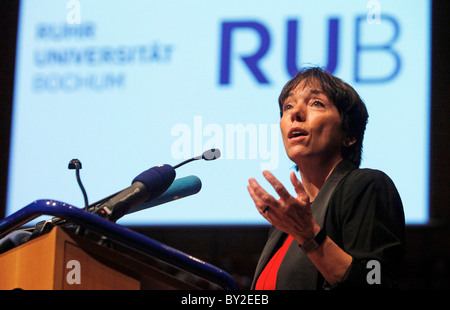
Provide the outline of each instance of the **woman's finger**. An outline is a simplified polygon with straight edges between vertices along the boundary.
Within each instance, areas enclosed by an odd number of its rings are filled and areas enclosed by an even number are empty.
[[[266,206],[270,206],[274,207],[277,203],[276,199],[265,191],[257,182],[255,179],[251,178],[249,181],[248,190],[256,206],[260,212],[263,212]]]
[[[258,195],[254,192],[253,188],[249,185],[247,187],[248,191],[258,210],[263,209],[264,207],[264,203],[259,199]]]
[[[290,176],[291,183],[293,184],[295,191],[297,194],[299,198],[307,198],[307,202],[309,202],[309,197],[304,188],[302,183],[298,179],[294,172],[292,172]]]
[[[273,187],[282,200],[286,200],[290,198],[291,196],[290,194],[282,184],[282,183],[275,178],[268,170],[262,172],[264,176],[267,180]]]

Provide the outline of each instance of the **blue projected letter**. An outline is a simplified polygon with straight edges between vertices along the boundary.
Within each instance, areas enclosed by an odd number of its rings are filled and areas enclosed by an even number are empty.
[[[239,28],[249,28],[254,30],[259,34],[260,40],[260,45],[258,50],[253,55],[245,56],[240,56],[258,82],[262,84],[269,84],[268,80],[258,66],[260,59],[264,57],[270,45],[270,36],[268,31],[261,23],[255,22],[222,22],[222,40],[220,66],[220,84],[230,84],[231,52],[232,48],[231,39],[232,30]]]
[[[297,55],[299,54],[297,51],[297,20],[288,20],[287,27],[287,42],[286,65],[287,71],[290,76],[293,77],[296,75],[299,69],[297,63]],[[338,42],[339,24],[339,20],[335,18],[329,19],[328,44],[328,59],[326,69],[332,74],[335,70],[337,66],[338,52]]]
[[[365,45],[361,44],[361,31],[362,23],[367,26],[366,20],[366,16],[357,16],[355,24],[355,56],[354,77],[356,82],[363,83],[378,83],[387,82],[395,77],[399,73],[401,65],[401,59],[399,54],[392,47],[399,37],[400,29],[398,22],[393,17],[382,14],[381,19],[383,22],[387,21],[391,23],[393,28],[393,35],[391,39],[386,41],[386,43],[377,45],[375,44],[367,44]],[[372,77],[362,77],[361,72],[361,67],[362,65],[360,57],[364,52],[369,53],[369,52],[376,53],[387,53],[392,55],[395,64],[391,73],[384,76]],[[380,25],[370,25],[370,27],[377,27]]]

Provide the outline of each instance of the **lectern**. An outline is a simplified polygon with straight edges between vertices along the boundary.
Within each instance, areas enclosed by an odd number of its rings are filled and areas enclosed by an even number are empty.
[[[72,229],[56,226],[49,231],[5,252],[0,255],[0,289],[65,290],[79,289],[84,290],[131,290],[154,289],[164,290],[175,289],[215,289],[236,290],[238,287],[232,277],[223,270],[127,228],[65,203],[52,200],[38,200],[6,218],[0,222],[0,238],[2,238],[40,215],[50,215],[64,219],[85,230],[107,242],[99,242],[98,238],[89,237],[89,234],[78,234]]]

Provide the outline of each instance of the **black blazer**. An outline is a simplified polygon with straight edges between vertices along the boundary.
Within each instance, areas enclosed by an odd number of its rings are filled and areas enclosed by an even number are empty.
[[[359,169],[352,163],[344,160],[334,169],[317,196],[312,205],[312,212],[317,224],[325,229],[329,237],[345,251],[353,257],[353,261],[342,281],[333,287],[328,284],[320,274],[313,264],[300,248],[297,242],[293,240],[279,268],[276,285],[276,289],[295,289],[309,290],[334,288],[395,287],[397,278],[396,272],[404,253],[404,235],[405,223],[402,203],[394,184],[387,175],[380,171],[368,169]],[[283,243],[287,235],[276,228],[271,226],[268,239],[258,262],[251,288],[254,289],[257,279],[270,259]],[[374,259],[381,263],[381,284],[374,285],[369,284],[366,279],[368,273],[371,269],[367,267],[367,262]]]

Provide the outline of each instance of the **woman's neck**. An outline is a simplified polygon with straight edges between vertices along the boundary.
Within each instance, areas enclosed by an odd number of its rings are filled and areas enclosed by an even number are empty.
[[[309,197],[311,202],[315,199],[320,190],[323,186],[326,180],[330,175],[336,166],[343,160],[339,157],[334,160],[324,162],[314,161],[302,161],[302,163],[298,165],[299,170],[303,186],[305,189]]]

